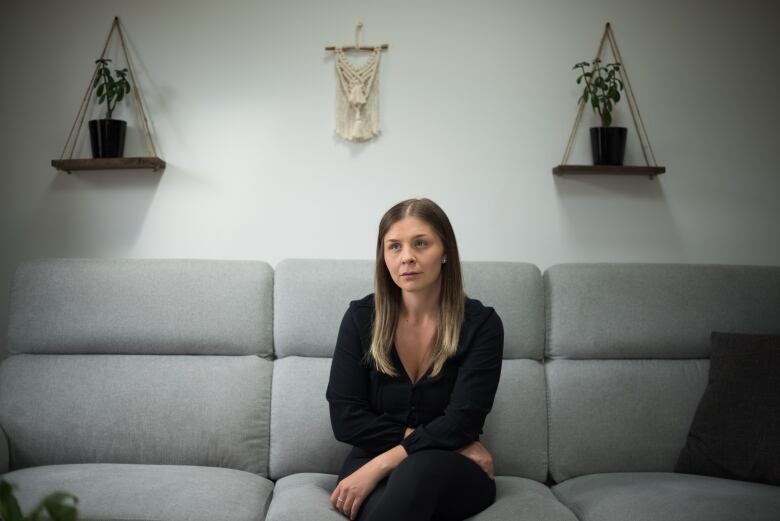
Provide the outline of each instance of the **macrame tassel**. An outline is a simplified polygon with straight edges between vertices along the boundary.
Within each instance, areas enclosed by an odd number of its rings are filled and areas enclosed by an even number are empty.
[[[378,93],[378,70],[380,49],[376,48],[366,64],[356,67],[346,59],[341,49],[336,50],[336,71],[338,79],[338,85],[336,93],[336,132],[340,137],[353,142],[360,142],[368,140],[379,134]]]

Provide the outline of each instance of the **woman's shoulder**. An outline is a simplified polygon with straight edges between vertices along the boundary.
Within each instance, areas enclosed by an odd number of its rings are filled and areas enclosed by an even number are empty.
[[[348,308],[346,312],[347,314],[352,316],[353,320],[359,325],[364,326],[371,323],[373,317],[375,304],[374,303],[374,294],[372,293],[360,299],[350,301]]]
[[[503,328],[500,318],[493,307],[484,304],[479,300],[466,297],[464,305],[464,327],[476,329],[482,326]]]
[[[464,311],[466,317],[473,317],[486,316],[492,313],[496,313],[493,307],[485,305],[479,299],[470,298],[467,296],[464,303]]]
[[[366,308],[373,309],[375,305],[374,300],[374,293],[371,293],[360,299],[350,301],[350,306],[349,304],[350,309],[357,308]]]

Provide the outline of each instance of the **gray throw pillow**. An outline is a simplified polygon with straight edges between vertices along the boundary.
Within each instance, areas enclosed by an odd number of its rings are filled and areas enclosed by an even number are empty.
[[[706,475],[776,485],[780,485],[780,335],[760,335],[713,332],[711,336],[711,359],[708,385],[701,399],[689,432],[686,445],[681,452],[675,468],[675,472]]]

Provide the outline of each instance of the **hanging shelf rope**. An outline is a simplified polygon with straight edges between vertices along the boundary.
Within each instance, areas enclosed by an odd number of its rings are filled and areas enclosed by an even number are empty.
[[[571,165],[567,164],[581,120],[585,105],[584,99],[580,100],[576,116],[563,157],[561,164],[553,168],[553,174],[560,175],[569,173],[590,174],[609,174],[648,175],[651,179],[657,175],[665,173],[666,169],[662,166],[658,166],[630,83],[625,65],[620,52],[610,23],[607,22],[597,50],[596,58],[601,59],[603,53],[605,41],[609,43],[614,58],[621,66],[618,73],[625,86],[626,99],[628,103],[634,125],[637,132],[646,166],[582,165]]]
[[[138,169],[151,169],[155,171],[164,169],[166,165],[165,161],[158,157],[156,147],[152,137],[145,109],[140,94],[131,58],[128,52],[125,38],[119,18],[115,16],[99,59],[105,59],[112,36],[116,33],[119,39],[132,84],[136,110],[138,119],[142,126],[149,156],[143,157],[134,157],[73,159],[75,148],[92,99],[91,93],[93,84],[98,71],[97,63],[88,85],[80,107],[70,131],[59,160],[52,160],[50,164],[61,171],[70,172],[76,170]]]

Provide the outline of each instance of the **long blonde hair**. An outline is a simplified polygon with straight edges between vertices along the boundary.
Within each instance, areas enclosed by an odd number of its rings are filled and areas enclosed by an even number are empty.
[[[441,288],[439,305],[440,313],[431,356],[432,377],[439,374],[446,360],[453,356],[457,350],[464,313],[465,296],[462,283],[462,275],[456,238],[448,217],[438,205],[428,198],[402,200],[386,212],[380,221],[377,240],[376,259],[374,278],[374,291],[375,313],[372,325],[372,339],[368,355],[377,371],[394,376],[398,375],[391,360],[391,352],[401,307],[401,290],[394,282],[385,264],[383,240],[390,227],[401,219],[409,216],[418,218],[432,227],[442,242],[447,262],[441,265]]]

